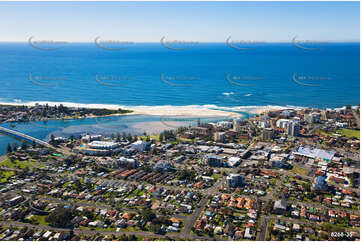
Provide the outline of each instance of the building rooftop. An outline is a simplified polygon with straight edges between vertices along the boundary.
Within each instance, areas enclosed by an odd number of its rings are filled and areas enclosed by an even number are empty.
[[[329,151],[312,147],[306,146],[300,146],[292,153],[295,155],[299,155],[304,156],[315,159],[320,159],[328,161],[332,160],[336,152],[332,151]]]

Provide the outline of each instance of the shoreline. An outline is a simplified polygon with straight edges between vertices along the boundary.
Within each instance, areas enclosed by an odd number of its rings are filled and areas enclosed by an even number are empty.
[[[115,104],[85,104],[66,102],[52,102],[40,101],[38,102],[2,102],[0,105],[19,106],[25,105],[24,106],[32,107],[39,105],[59,106],[61,104],[66,107],[71,108],[83,108],[116,110],[120,109],[133,111],[129,113],[119,113],[100,116],[90,115],[84,118],[91,118],[111,116],[143,115],[166,116],[174,116],[197,117],[221,117],[240,118],[244,116],[241,112],[252,114],[259,114],[270,111],[289,109],[300,109],[306,107],[282,106],[274,106],[270,105],[262,106],[249,106],[227,107],[219,107],[215,105],[196,105],[174,106],[170,105],[152,106],[127,106]],[[43,121],[42,119],[37,121]]]
[[[271,111],[291,109],[299,110],[307,108],[309,107],[296,106],[286,105],[288,106],[268,105],[257,106],[255,105],[246,106],[224,107],[210,104],[206,105],[193,105],[175,106],[169,105],[147,106],[143,105],[133,106],[129,106],[114,104],[86,104],[67,102],[31,101],[33,102],[1,102],[0,105],[19,106],[25,105],[24,106],[32,107],[39,105],[59,106],[61,104],[66,107],[71,108],[78,108],[101,109],[115,110],[122,109],[132,111],[129,113],[118,113],[98,116],[94,115],[90,115],[83,118],[91,118],[115,116],[143,115],[164,116],[189,117],[197,117],[201,118],[208,117],[219,117],[240,118],[244,117],[244,113],[256,115]],[[59,119],[53,119],[38,120],[36,121],[53,120],[61,120]],[[63,120],[78,119],[82,119],[80,118],[68,118]],[[325,108],[328,109],[341,109],[345,107],[337,108]],[[353,108],[359,105],[352,105]]]
[[[129,113],[119,113],[107,115],[98,116],[94,115],[90,115],[84,118],[91,118],[113,116],[143,115],[166,116],[174,116],[197,117],[225,117],[229,116],[233,118],[241,117],[244,115],[234,112],[236,111],[231,111],[215,110],[208,106],[210,105],[200,106],[196,105],[182,106],[171,106],[167,105],[161,106],[129,106],[106,104],[81,104],[65,102],[39,102],[17,103],[8,103],[4,102],[0,104],[0,105],[19,106],[25,105],[23,106],[33,107],[37,105],[41,105],[58,106],[61,104],[66,107],[71,108],[83,108],[116,110],[120,109],[133,111]],[[74,119],[73,117],[68,119]],[[42,119],[37,121],[43,121]]]

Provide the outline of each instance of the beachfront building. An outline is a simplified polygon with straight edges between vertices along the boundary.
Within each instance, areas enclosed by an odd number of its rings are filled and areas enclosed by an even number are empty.
[[[292,136],[294,137],[299,135],[300,125],[298,120],[292,120],[288,123],[288,127],[287,129],[288,135]]]
[[[309,114],[305,114],[304,117],[305,121],[307,121],[309,123],[316,123],[320,122],[321,114],[319,113],[313,112]]]
[[[227,121],[220,121],[219,123],[218,121],[216,125],[219,127],[226,128],[232,128],[233,124],[233,122]]]
[[[276,122],[276,127],[278,128],[287,129],[288,125],[288,123],[291,121],[288,119],[278,119]]]
[[[238,118],[237,119],[233,119],[233,131],[238,132],[240,130],[240,126],[245,124],[246,122],[245,120]]]
[[[295,116],[295,112],[296,114],[295,110],[291,109],[286,109],[288,110],[284,110],[279,114],[283,117],[286,117],[287,118]]]
[[[88,144],[79,146],[78,148],[74,149],[75,152],[79,152],[83,154],[90,155],[108,155],[112,153],[117,151],[120,146],[119,143],[106,141],[93,141]]]
[[[211,132],[210,131],[208,128],[204,127],[192,127],[191,130],[192,132],[193,130],[194,134],[199,135],[207,135]]]
[[[263,120],[258,121],[257,125],[258,127],[263,129],[265,128],[269,128],[270,126],[269,120],[266,118],[261,119]]]
[[[58,136],[60,137],[56,137],[55,136],[54,141],[59,144],[60,143],[64,143],[68,141],[68,138],[62,137]]]
[[[88,134],[83,137],[82,138],[82,142],[87,143],[94,141],[98,141],[103,140],[104,137],[101,135],[90,135]]]
[[[140,140],[137,141],[131,144],[131,148],[139,152],[142,152],[148,149],[150,145],[149,144],[148,142]]]
[[[93,141],[87,145],[89,146],[87,147],[94,149],[102,149],[109,150],[114,149],[120,146],[119,145],[119,144],[114,142],[104,141]]]

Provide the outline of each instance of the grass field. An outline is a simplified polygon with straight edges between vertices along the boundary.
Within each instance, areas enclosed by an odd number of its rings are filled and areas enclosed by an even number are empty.
[[[319,133],[323,135],[328,135],[326,136],[331,135],[322,130],[320,130]]]
[[[293,166],[293,167],[291,171],[297,174],[303,175],[307,175],[309,171],[307,170],[309,169],[298,167],[300,166]]]
[[[0,171],[0,183],[3,183],[7,181],[8,179],[9,178],[15,175],[15,172],[13,171]]]
[[[21,161],[17,160],[12,161],[9,159],[3,160],[5,161],[0,162],[0,166],[11,168],[18,168],[22,169],[27,167],[29,168],[31,167],[40,165],[40,163],[38,162],[27,160],[25,161]]]
[[[47,226],[49,224],[45,221],[46,217],[47,216],[44,216],[34,215],[32,219],[32,220],[36,221],[39,225],[42,225]]]
[[[223,176],[220,174],[212,173],[214,174],[210,177],[212,177],[218,180]]]
[[[340,129],[338,130],[337,131],[337,132],[347,137],[348,138],[350,138],[354,137],[360,139],[360,132],[359,130],[345,129]]]
[[[342,135],[348,138],[352,138],[354,137],[360,139],[360,132],[359,130],[347,129],[337,129],[336,132],[333,132],[327,133],[324,131],[323,131],[318,132],[323,135],[333,136],[337,133]]]

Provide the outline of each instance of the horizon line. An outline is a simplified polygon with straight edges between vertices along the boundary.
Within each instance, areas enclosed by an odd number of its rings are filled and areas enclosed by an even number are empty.
[[[313,40],[315,41],[307,40],[299,40],[302,41],[310,41],[309,44],[321,44],[344,43],[360,43],[360,40],[348,40],[340,41],[318,40]],[[245,42],[243,43],[234,43],[230,42],[233,44],[258,44],[281,43],[293,43],[292,39],[291,39],[287,41],[275,41],[253,40],[249,40],[251,41],[245,40]],[[191,43],[187,43],[187,40],[182,40],[180,41],[185,41],[185,43],[177,43],[180,44],[186,44],[190,45],[199,44],[212,44],[227,43],[227,40],[223,41],[205,41],[207,42],[200,41],[196,41],[190,40]],[[58,40],[53,42],[55,43],[53,44],[94,44],[96,40],[92,41],[72,41]],[[132,41],[124,40],[124,42],[129,42],[127,43],[106,43],[109,44],[158,44],[162,42],[160,41]],[[28,44],[30,40],[24,41],[14,41],[0,40],[0,43],[21,43]],[[106,40],[109,41],[118,41],[116,40]],[[44,44],[52,44],[50,43],[41,43]],[[176,43],[167,43],[170,44],[178,44]],[[47,41],[47,40],[38,40],[41,41]],[[171,40],[174,41],[179,41],[177,40]],[[62,43],[57,43],[57,42],[61,42]],[[52,41],[53,40],[49,40],[48,41]],[[308,43],[303,43],[306,44]]]

